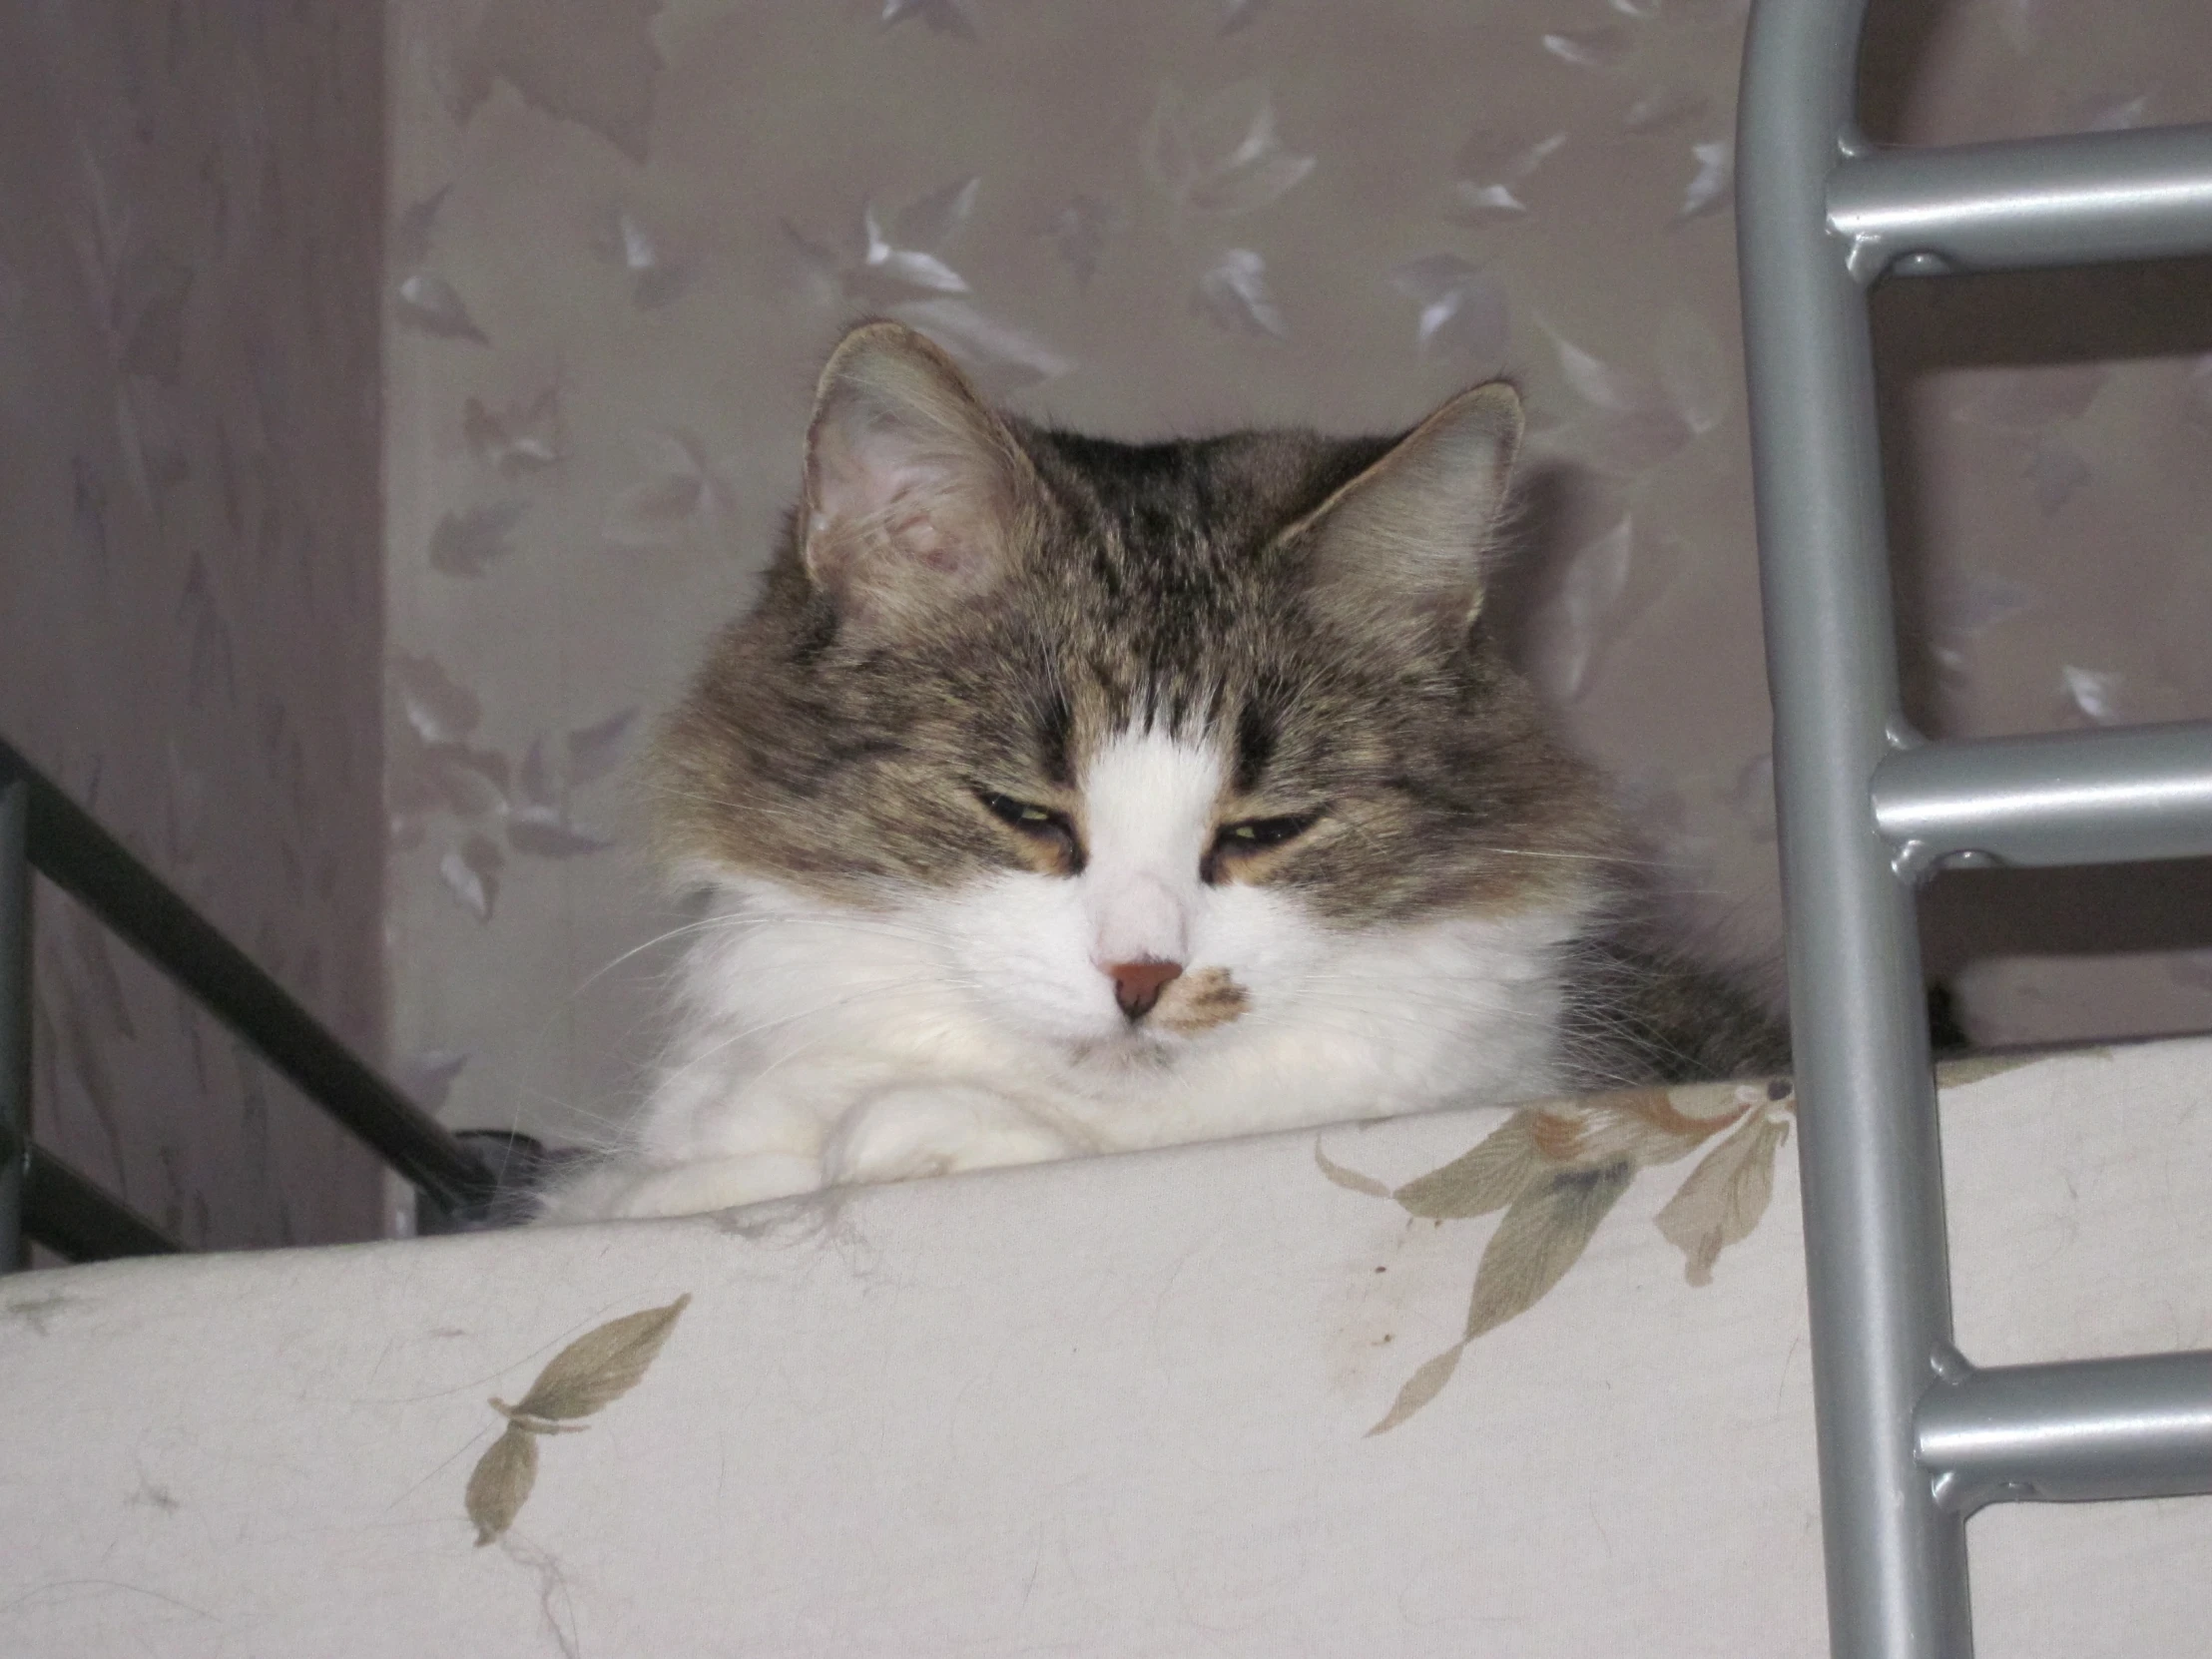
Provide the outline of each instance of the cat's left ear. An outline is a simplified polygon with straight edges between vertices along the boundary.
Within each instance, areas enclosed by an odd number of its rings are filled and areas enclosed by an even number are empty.
[[[808,574],[830,597],[843,619],[877,635],[971,605],[997,586],[1014,558],[1023,517],[1039,488],[1027,457],[1005,423],[982,402],[956,366],[929,339],[895,321],[862,324],[843,338],[822,374],[809,435],[803,550]]]
[[[1442,405],[1372,465],[1342,487],[1291,533],[1309,544],[1309,575],[1315,600],[1326,614],[1357,627],[1436,627],[1456,638],[1473,619],[1483,602],[1482,562],[1499,522],[1523,425],[1520,402],[1514,388],[1501,380],[1469,389]]]

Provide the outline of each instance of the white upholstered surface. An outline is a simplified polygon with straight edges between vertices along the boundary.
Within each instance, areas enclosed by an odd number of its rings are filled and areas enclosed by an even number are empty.
[[[1464,1334],[1476,1270],[1498,1218],[1419,1220],[1391,1193],[1497,1132],[1505,1113],[1455,1114],[798,1200],[717,1218],[63,1270],[0,1285],[0,1654],[46,1656],[927,1656],[1819,1655],[1825,1648],[1793,1143],[1775,1161],[1772,1205],[1693,1287],[1677,1239],[1751,1220],[1764,1156],[1782,1146],[1787,1105],[1721,1088],[1534,1110],[1517,1123],[1547,1155],[1518,1169],[1520,1250],[1493,1251],[1489,1305],[1558,1245],[1621,1146],[1645,1163],[1550,1293],[1466,1344],[1447,1382],[1383,1433],[1369,1432]],[[1962,1346],[1986,1363],[2212,1344],[2212,1041],[2052,1057],[1948,1089],[1945,1120]],[[2212,1501],[1986,1512],[1971,1525],[1980,1652],[1986,1656],[2201,1653],[2212,1618]],[[466,1493],[485,1453],[539,1461],[505,1532],[479,1547]],[[596,1329],[689,1296],[681,1311],[563,1350]],[[509,1435],[489,1396],[536,1415]]]

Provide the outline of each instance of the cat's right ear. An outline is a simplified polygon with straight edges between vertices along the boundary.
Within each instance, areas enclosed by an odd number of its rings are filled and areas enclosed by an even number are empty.
[[[984,405],[952,361],[923,335],[898,323],[878,320],[847,333],[823,371],[809,433],[803,539],[806,570],[845,622],[872,636],[959,610],[993,590],[1011,565],[1037,487],[1032,466],[1004,422]]]
[[[1310,548],[1308,569],[1314,601],[1325,613],[1361,629],[1411,630],[1448,639],[1461,639],[1483,602],[1482,562],[1497,528],[1523,423],[1518,394],[1499,380],[1462,392],[1436,410],[1286,535]]]

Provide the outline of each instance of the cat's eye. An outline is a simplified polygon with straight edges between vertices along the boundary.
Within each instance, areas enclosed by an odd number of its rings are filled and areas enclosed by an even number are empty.
[[[1046,832],[1069,828],[1066,817],[1050,809],[991,792],[978,792],[978,799],[987,811],[1011,827],[1030,832]]]
[[[1220,832],[1221,842],[1233,850],[1276,846],[1294,839],[1305,832],[1316,821],[1318,814],[1303,814],[1275,818],[1246,821],[1225,826]]]
[[[1289,844],[1306,833],[1321,818],[1321,812],[1316,812],[1234,822],[1220,827],[1202,867],[1202,875],[1209,881],[1217,879],[1221,861]]]
[[[1082,848],[1072,821],[1064,814],[1053,809],[994,792],[976,790],[976,799],[991,815],[1024,835],[1058,849],[1067,873],[1079,873],[1083,863]]]

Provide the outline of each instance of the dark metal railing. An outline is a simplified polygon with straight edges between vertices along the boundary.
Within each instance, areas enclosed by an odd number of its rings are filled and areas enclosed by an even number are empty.
[[[487,1163],[469,1142],[425,1113],[333,1036],[307,1010],[10,746],[0,741],[0,1272],[19,1265],[26,1237],[76,1261],[181,1250],[182,1245],[33,1142],[31,1130],[32,871],[66,891],[239,1035],[309,1099],[416,1187],[446,1229],[511,1218],[517,1208],[505,1158]],[[503,1150],[529,1150],[519,1137],[492,1136]]]

